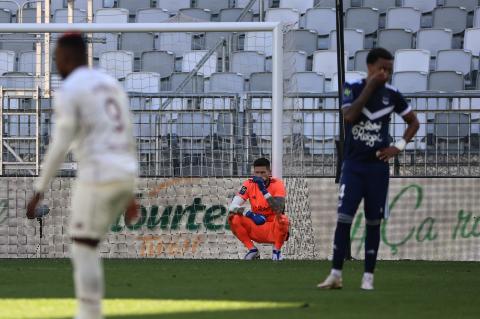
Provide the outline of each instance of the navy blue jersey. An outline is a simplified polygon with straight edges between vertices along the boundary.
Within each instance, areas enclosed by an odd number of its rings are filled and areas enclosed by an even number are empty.
[[[376,90],[369,99],[355,123],[345,123],[344,160],[367,161],[380,161],[376,156],[376,151],[390,145],[389,134],[390,113],[395,112],[401,116],[405,115],[412,110],[399,91],[390,85],[386,85]],[[358,98],[366,84],[366,79],[345,83],[343,94],[343,103],[342,108],[350,106],[354,100]]]

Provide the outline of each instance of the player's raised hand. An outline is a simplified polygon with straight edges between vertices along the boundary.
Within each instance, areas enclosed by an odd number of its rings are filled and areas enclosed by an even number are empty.
[[[383,69],[379,71],[374,73],[370,76],[367,79],[367,85],[376,88],[380,86],[382,86],[388,81],[389,77],[388,73],[384,70]]]
[[[265,182],[263,178],[259,176],[253,176],[251,180],[257,184],[259,188],[263,195],[264,194],[268,192],[266,188]]]
[[[35,217],[35,211],[38,204],[42,198],[43,197],[42,193],[35,193],[33,197],[30,200],[27,205],[27,211],[26,215],[28,219],[34,219]]]
[[[389,146],[391,147],[384,148],[376,152],[377,158],[378,158],[383,161],[387,162],[392,158],[400,153],[400,151],[397,147],[393,146]]]

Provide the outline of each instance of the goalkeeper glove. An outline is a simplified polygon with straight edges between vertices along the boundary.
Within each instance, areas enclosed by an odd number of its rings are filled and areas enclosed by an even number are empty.
[[[253,222],[257,225],[261,225],[265,223],[266,221],[266,217],[260,214],[257,214],[250,211],[247,211],[245,214],[245,216],[253,220]]]
[[[259,188],[263,195],[267,194],[268,192],[266,187],[265,182],[263,178],[258,176],[253,176],[252,180],[257,184]]]

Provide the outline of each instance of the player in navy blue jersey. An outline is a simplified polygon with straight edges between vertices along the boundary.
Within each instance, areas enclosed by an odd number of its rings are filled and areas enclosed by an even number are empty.
[[[317,287],[325,289],[342,288],[342,269],[353,219],[360,203],[363,198],[366,223],[365,254],[365,271],[362,279],[361,288],[367,290],[373,290],[373,277],[380,240],[380,230],[381,220],[388,217],[388,207],[387,198],[389,179],[389,160],[405,149],[407,143],[413,138],[419,127],[418,119],[399,91],[387,83],[391,77],[393,66],[393,57],[390,52],[382,48],[375,48],[370,51],[367,57],[368,77],[364,79],[346,83],[343,90],[343,100],[342,111],[345,122],[344,158],[340,182],[337,224],[334,237],[333,258],[333,263],[331,272],[324,282],[320,283]],[[399,114],[408,125],[401,139],[391,144],[389,133],[390,116],[392,112]]]

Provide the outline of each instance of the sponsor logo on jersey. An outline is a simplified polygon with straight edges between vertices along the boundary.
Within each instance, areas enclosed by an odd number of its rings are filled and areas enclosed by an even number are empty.
[[[379,132],[382,127],[382,122],[376,123],[372,122],[369,120],[365,120],[367,121],[362,121],[355,125],[352,129],[352,133],[354,140],[359,140],[365,142],[365,145],[372,147],[374,146],[376,142],[381,142],[382,140]]]
[[[386,106],[389,105],[390,101],[388,96],[384,96],[382,99],[382,103]]]

